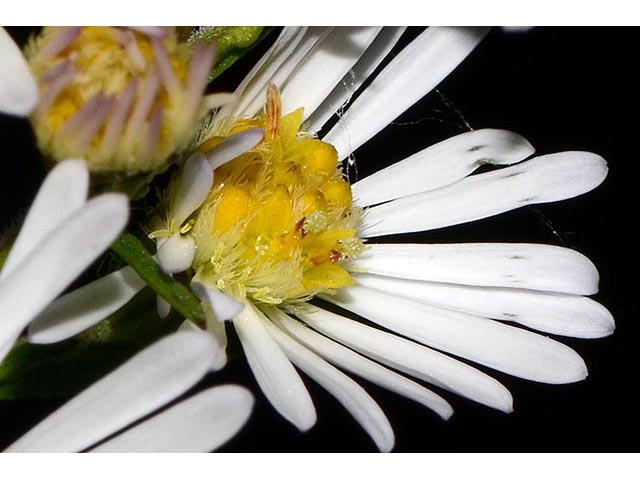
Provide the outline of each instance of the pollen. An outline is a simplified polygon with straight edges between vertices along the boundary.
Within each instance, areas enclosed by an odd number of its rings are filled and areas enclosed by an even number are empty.
[[[305,217],[302,227],[305,234],[309,233],[314,234],[320,233],[324,231],[328,228],[328,221],[327,214],[322,210],[317,209],[310,212],[308,216]]]
[[[215,51],[198,43],[194,48],[178,43],[174,29],[157,27],[141,28],[99,27],[46,27],[28,43],[25,53],[31,69],[38,80],[41,96],[31,119],[40,149],[54,162],[69,158],[84,158],[93,173],[134,175],[164,170],[173,154],[187,147],[193,133],[206,112],[203,97]]]
[[[193,265],[194,273],[199,279],[241,300],[249,300],[257,304],[274,304],[285,305],[308,299],[319,293],[331,293],[337,289],[354,283],[347,265],[363,251],[363,242],[356,235],[362,212],[351,203],[351,188],[344,177],[334,147],[301,131],[302,109],[281,116],[279,91],[270,86],[264,113],[255,118],[226,123],[226,131],[215,131],[197,149],[204,151],[220,142],[226,136],[246,128],[263,127],[266,133],[264,140],[251,151],[216,169],[214,173],[214,185],[207,199],[195,215],[191,233],[196,240],[197,250]]]

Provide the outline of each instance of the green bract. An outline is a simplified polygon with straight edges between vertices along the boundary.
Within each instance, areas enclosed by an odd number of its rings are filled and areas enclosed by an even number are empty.
[[[250,50],[270,33],[273,27],[251,26],[206,26],[202,27],[197,27],[187,32],[188,40],[189,44],[194,44],[198,41],[203,41],[207,43],[217,42],[217,49],[216,60],[210,76],[210,80],[215,79],[246,53]]]

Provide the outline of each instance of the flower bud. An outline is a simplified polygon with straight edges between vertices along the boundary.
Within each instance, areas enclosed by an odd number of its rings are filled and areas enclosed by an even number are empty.
[[[41,93],[39,102],[31,118],[40,149],[55,162],[68,158],[84,158],[92,173],[108,177],[130,178],[136,176],[148,176],[166,169],[173,155],[186,147],[206,112],[203,95],[214,60],[215,47],[198,43],[193,47],[179,43],[173,29],[161,27],[47,27],[28,44],[25,53],[31,68],[37,79]]]

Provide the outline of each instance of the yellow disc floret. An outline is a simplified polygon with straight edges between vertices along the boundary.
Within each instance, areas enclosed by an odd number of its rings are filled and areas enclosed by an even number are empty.
[[[172,154],[186,147],[204,113],[203,93],[213,58],[213,51],[200,45],[193,49],[187,45],[178,43],[173,29],[159,27],[143,29],[108,27],[46,27],[39,35],[31,40],[25,51],[30,66],[38,81],[42,96],[31,119],[40,149],[52,160],[59,161],[68,158],[84,158],[92,172],[130,175],[161,170]]]
[[[197,248],[193,266],[199,279],[239,299],[247,299],[257,303],[286,304],[307,299],[318,293],[325,293],[355,283],[345,267],[363,250],[362,241],[356,237],[356,228],[362,212],[352,205],[350,184],[345,180],[334,147],[300,132],[302,109],[281,117],[279,113],[280,104],[277,90],[272,86],[269,91],[266,112],[257,118],[235,122],[223,132],[227,135],[249,128],[262,127],[266,131],[265,139],[251,151],[216,169],[214,173],[214,185],[207,199],[197,213],[190,233],[195,237]],[[200,148],[204,151],[216,145],[226,135],[219,135],[205,141]]]

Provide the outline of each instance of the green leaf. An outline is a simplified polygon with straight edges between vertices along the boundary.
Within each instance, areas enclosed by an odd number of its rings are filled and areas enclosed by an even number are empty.
[[[30,344],[21,340],[13,349],[0,366],[0,399],[48,398],[73,395],[110,371],[133,354],[136,350],[129,345],[110,344],[89,346],[76,340],[71,340],[55,344],[47,345]]]
[[[0,245],[0,271],[1,271],[8,256],[10,250],[10,246],[4,246]]]
[[[18,230],[15,225],[0,234],[0,272],[4,265],[12,247],[17,235]]]
[[[205,26],[194,29],[189,35],[188,41],[192,44],[198,41],[203,41],[206,43],[217,42],[217,48],[216,61],[210,76],[210,81],[216,78],[232,65],[240,58],[252,49],[272,31],[275,27],[249,26]]]
[[[162,271],[160,267],[145,248],[141,241],[131,234],[125,233],[112,245],[111,249],[136,271],[141,278],[159,295],[163,297],[175,309],[184,317],[200,325],[206,322],[201,303],[189,289]]]
[[[177,329],[184,319],[177,312],[173,312],[165,320],[160,318],[155,307],[156,295],[152,289],[146,287],[122,308],[96,325],[70,340],[50,345],[29,344],[23,341],[18,343],[0,365],[0,399],[43,398],[69,396],[83,389],[100,378],[141,349],[160,337]]]

